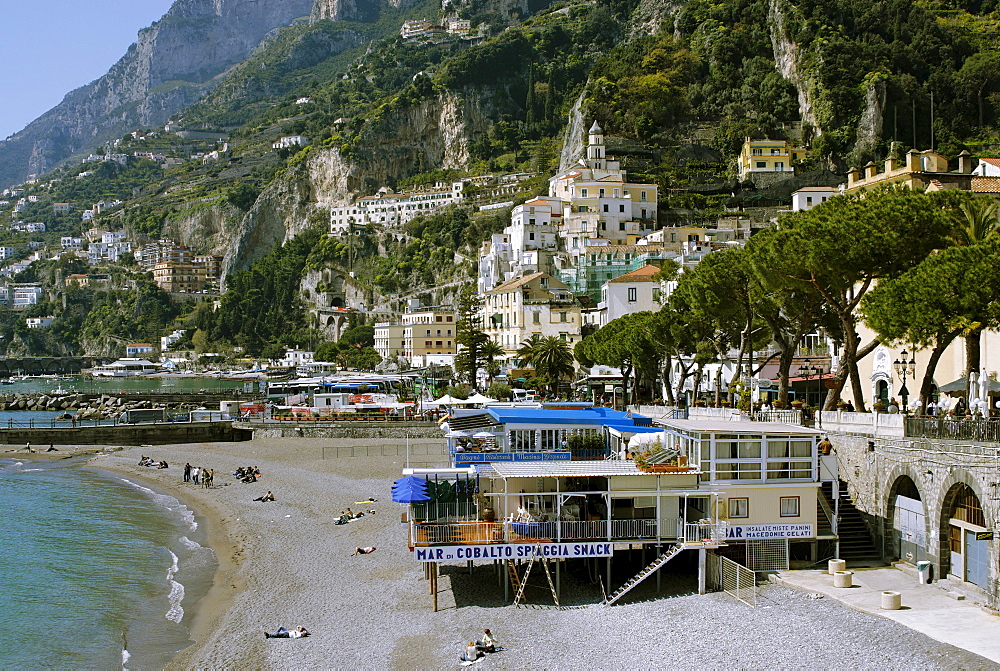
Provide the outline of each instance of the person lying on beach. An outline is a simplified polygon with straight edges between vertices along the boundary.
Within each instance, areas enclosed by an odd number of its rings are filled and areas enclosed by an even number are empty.
[[[311,635],[305,627],[299,626],[292,630],[289,630],[283,626],[280,626],[274,634],[265,632],[265,639],[276,638],[298,638],[307,637]]]
[[[337,519],[335,523],[336,525],[340,525],[349,524],[350,518],[343,510],[340,515]]]
[[[370,554],[376,550],[376,547],[372,546],[366,547],[356,547],[355,552],[351,556]]]
[[[160,462],[155,466],[159,469],[165,469],[169,467],[167,462],[165,460]]]
[[[460,661],[471,663],[476,661],[480,657],[484,655],[478,649],[475,642],[469,642],[459,657]]]
[[[267,502],[271,502],[275,501],[275,497],[269,489],[268,492],[260,497],[253,499],[253,501]]]

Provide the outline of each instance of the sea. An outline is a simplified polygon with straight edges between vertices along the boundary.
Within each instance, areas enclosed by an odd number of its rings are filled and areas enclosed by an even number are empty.
[[[196,602],[209,591],[218,564],[193,511],[175,498],[123,477],[86,466],[83,457],[54,461],[0,458],[0,669],[68,668],[66,669],[162,669],[181,649],[191,644],[189,629]],[[0,412],[0,426],[55,415],[47,412]],[[32,380],[4,386],[0,391],[49,391],[28,388]],[[135,390],[160,387],[159,380],[129,381]],[[30,386],[51,387],[55,381],[36,382]]]

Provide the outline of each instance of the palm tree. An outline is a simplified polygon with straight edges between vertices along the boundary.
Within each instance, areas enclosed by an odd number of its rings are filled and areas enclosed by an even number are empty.
[[[548,378],[551,382],[551,392],[556,393],[561,379],[573,376],[575,368],[572,350],[567,342],[560,337],[554,336],[543,337],[534,333],[519,349],[517,353],[520,363],[529,365],[534,368],[536,376]]]
[[[1000,203],[989,197],[975,197],[963,200],[959,206],[960,216],[957,216],[949,239],[953,246],[974,246],[1000,236],[1000,222],[998,222],[998,209]],[[970,400],[975,391],[968,387],[972,373],[979,371],[981,355],[981,335],[987,324],[978,323],[970,325],[964,336],[965,343],[967,396]]]
[[[488,380],[488,386],[493,383],[493,379],[499,372],[499,362],[495,359],[504,357],[505,351],[499,344],[492,340],[487,340],[479,349],[479,355],[485,359],[485,368]]]

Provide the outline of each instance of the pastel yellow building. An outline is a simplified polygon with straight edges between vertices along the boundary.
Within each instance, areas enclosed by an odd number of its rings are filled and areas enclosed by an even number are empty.
[[[789,146],[786,140],[753,140],[746,138],[738,160],[738,173],[741,180],[750,179],[754,173],[773,173],[794,172],[794,165],[806,158],[806,148]]]

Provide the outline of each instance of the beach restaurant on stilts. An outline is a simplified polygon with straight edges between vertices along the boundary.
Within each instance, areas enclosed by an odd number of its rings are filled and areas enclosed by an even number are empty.
[[[552,603],[559,604],[563,567],[584,565],[603,587],[603,604],[611,605],[652,575],[660,579],[660,568],[688,549],[696,553],[698,592],[709,590],[709,555],[723,554],[754,571],[787,569],[791,557],[815,561],[819,541],[834,540],[829,520],[821,522],[819,431],[778,423],[662,420],[656,425],[647,417],[579,403],[532,407],[489,407],[452,413],[444,427],[452,463],[445,468],[406,469],[394,486],[393,499],[408,506],[406,517],[409,548],[430,582],[436,608],[436,580],[441,563],[492,562],[503,585],[505,600],[522,603],[527,572],[546,575]],[[639,551],[641,570],[612,584],[616,555],[634,557]]]

